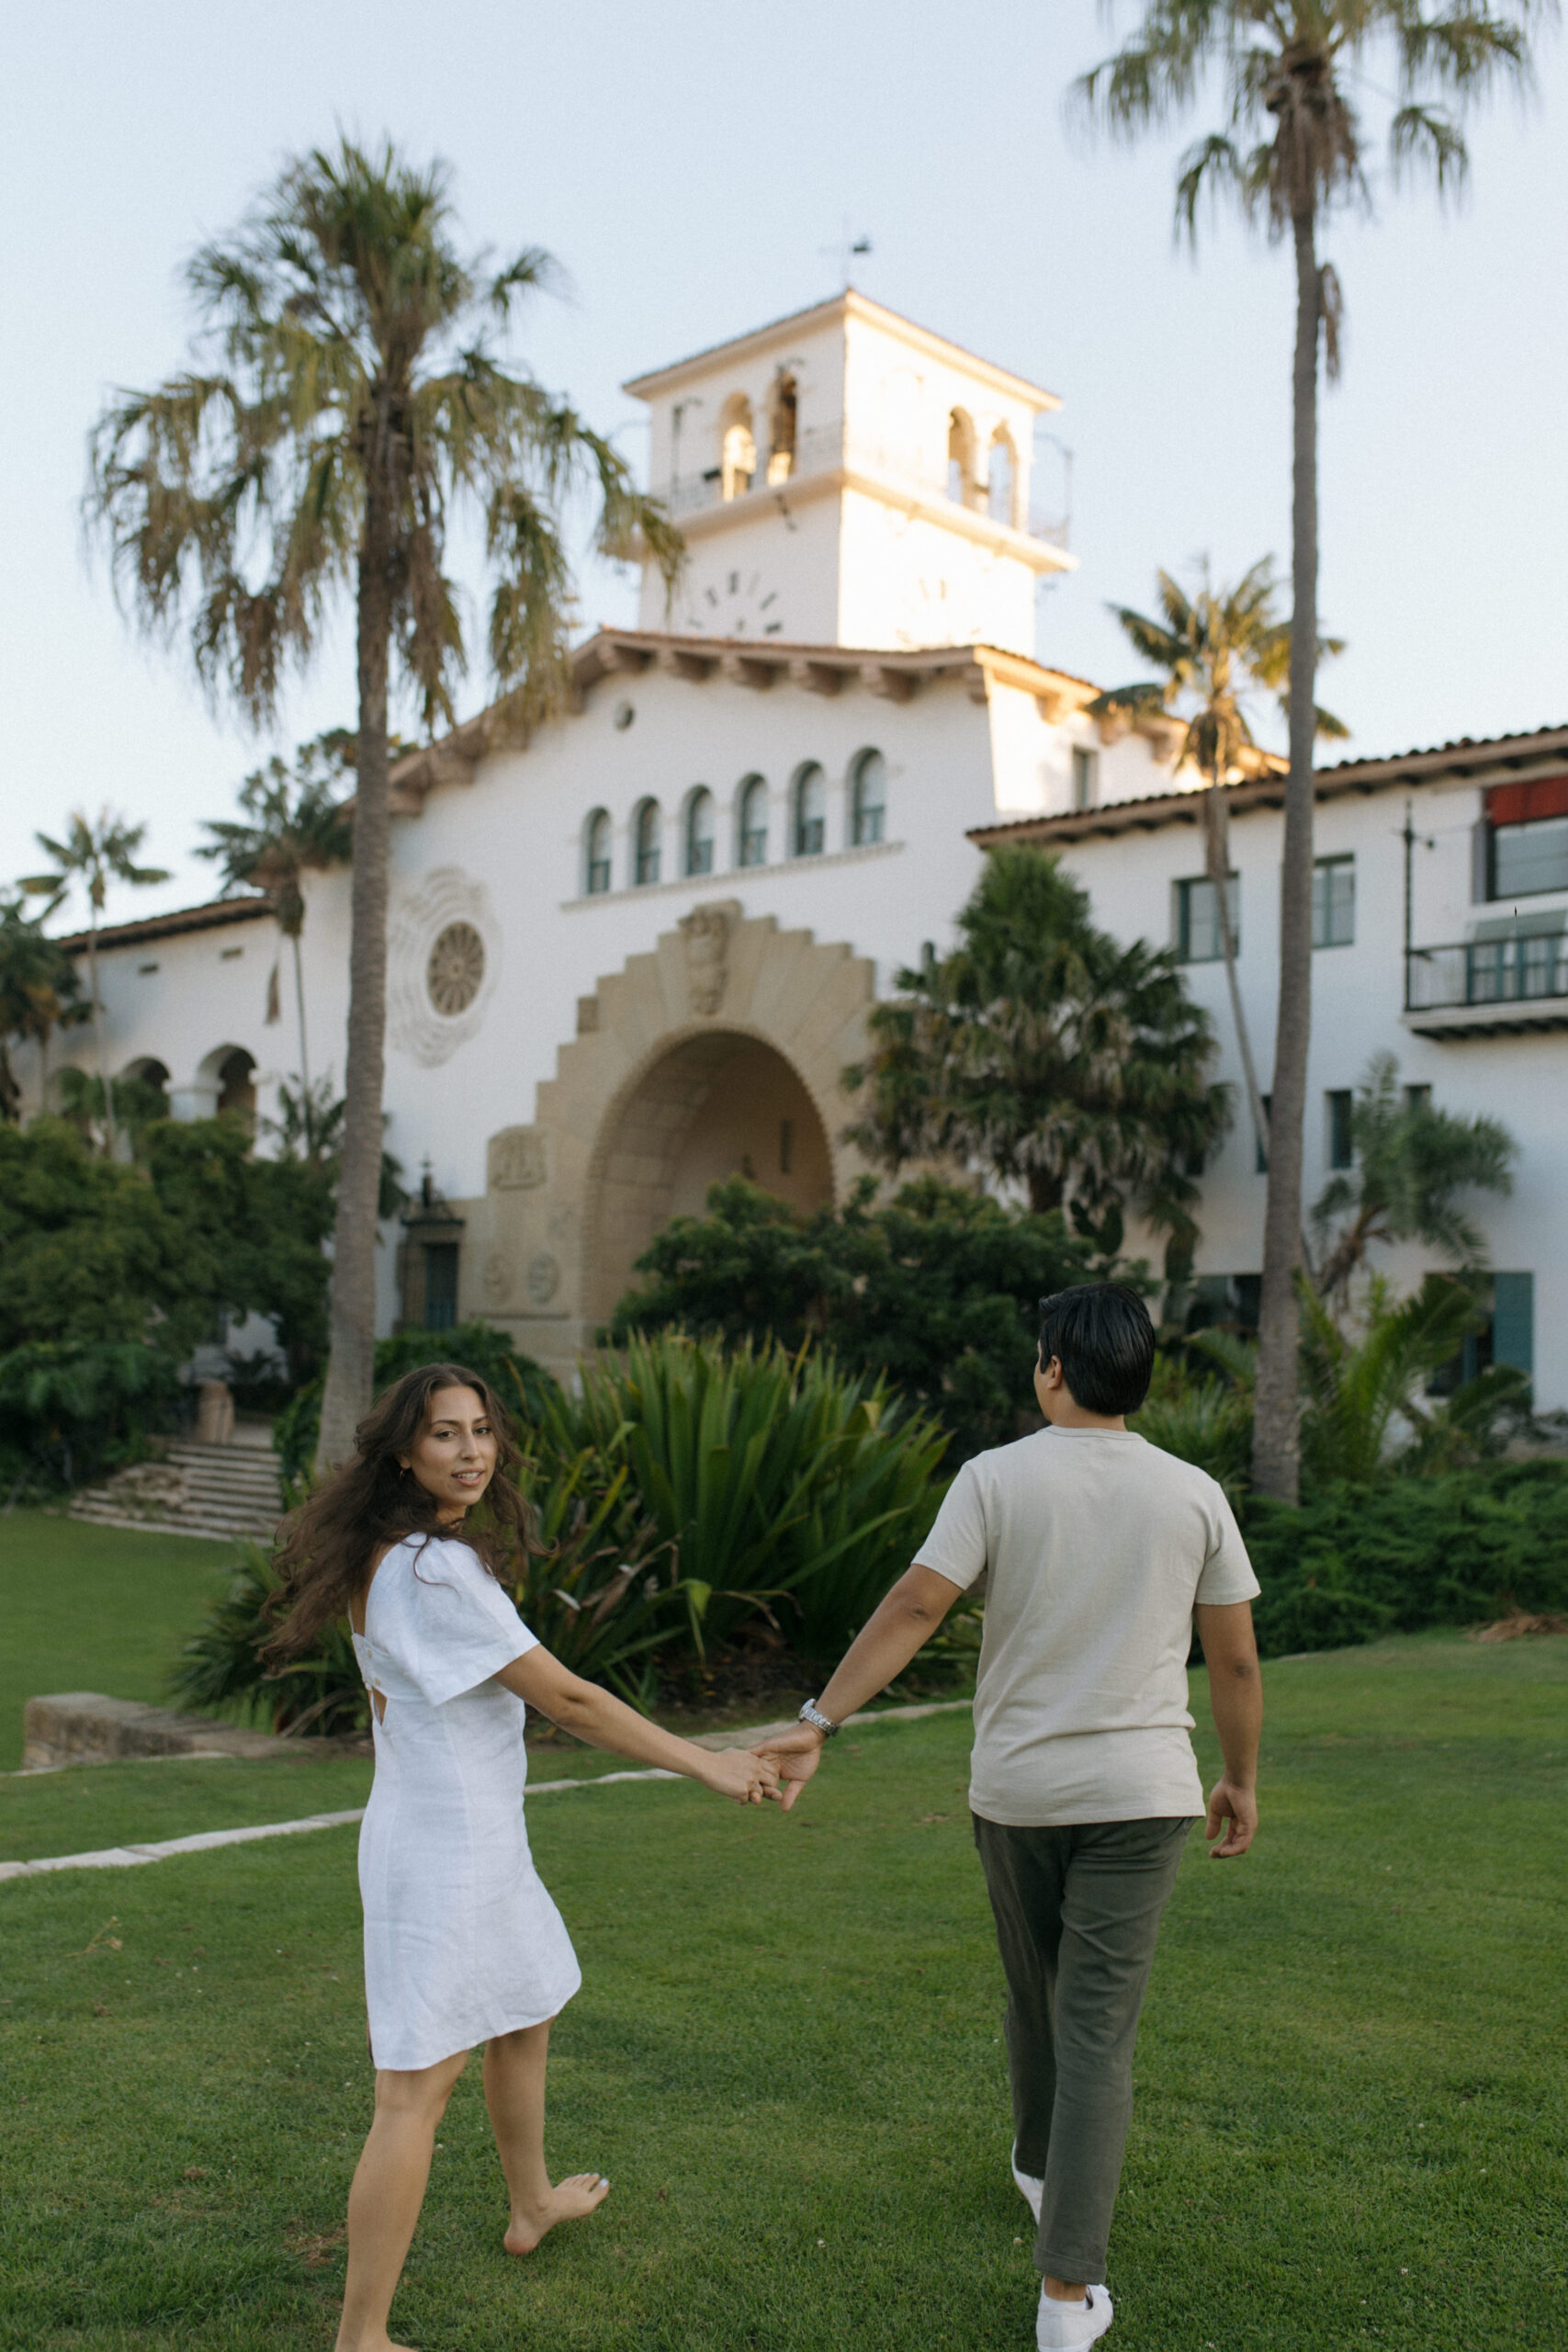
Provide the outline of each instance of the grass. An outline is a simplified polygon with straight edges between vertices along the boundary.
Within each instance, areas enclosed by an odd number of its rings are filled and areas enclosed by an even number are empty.
[[[966,1724],[951,1715],[845,1737],[793,1816],[736,1815],[686,1783],[619,1786],[537,1806],[533,1843],[585,1961],[586,1985],[557,2030],[549,2142],[558,2169],[601,2165],[616,2184],[605,2212],[516,2267],[501,2256],[499,2180],[473,2066],[454,2098],[396,2319],[400,2338],[434,2352],[548,2346],[551,2352],[802,2352],[829,2343],[883,2352],[1025,2352],[1035,2295],[1023,2208],[1010,2185],[999,1976],[964,1809]],[[1166,1927],[1139,2051],[1139,2098],[1110,2271],[1127,2352],[1461,2351],[1560,2344],[1568,2329],[1558,2214],[1568,2182],[1565,1757],[1568,1642],[1483,1648],[1437,1636],[1269,1667],[1264,1837],[1245,1864],[1217,1867],[1193,1844]],[[344,2191],[368,2114],[352,1830],[0,1888],[10,2172],[0,2228],[0,2346],[24,2352],[300,2352],[332,2344]],[[321,1766],[105,1768],[6,1789],[44,1805],[65,1779],[120,1824],[138,1788],[164,1832],[209,1826],[212,1805],[291,1803]]]
[[[15,1770],[21,1761],[23,1704],[34,1695],[92,1690],[117,1698],[168,1704],[166,1680],[182,1642],[197,1630],[238,1556],[231,1544],[98,1527],[31,1508],[0,1520],[0,1620],[6,1630],[0,1651],[0,1770]]]

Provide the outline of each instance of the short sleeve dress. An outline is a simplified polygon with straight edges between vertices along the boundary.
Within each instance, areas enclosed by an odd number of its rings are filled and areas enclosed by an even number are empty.
[[[373,2062],[385,2070],[420,2070],[502,2033],[551,2018],[580,1987],[581,1974],[564,1922],[534,1868],[523,1811],[526,1764],[524,1702],[492,1678],[536,1644],[505,1593],[465,1542],[412,1534],[387,1552],[369,1587],[366,1633],[354,1640],[364,1679],[374,1695],[375,1778],[359,1844],[367,1996]]]

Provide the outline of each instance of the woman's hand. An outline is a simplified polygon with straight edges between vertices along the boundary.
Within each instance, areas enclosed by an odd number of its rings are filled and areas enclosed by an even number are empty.
[[[761,1803],[778,1796],[779,1776],[777,1769],[769,1758],[743,1749],[715,1752],[702,1751],[704,1767],[696,1775],[706,1787],[742,1804]]]

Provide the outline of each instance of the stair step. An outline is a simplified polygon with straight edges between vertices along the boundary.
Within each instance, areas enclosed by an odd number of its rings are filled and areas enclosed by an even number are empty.
[[[90,1523],[152,1534],[196,1537],[215,1541],[253,1540],[263,1544],[270,1543],[276,1531],[275,1524],[222,1524],[194,1517],[183,1520],[145,1520],[103,1509],[86,1508],[73,1503],[68,1516]]]

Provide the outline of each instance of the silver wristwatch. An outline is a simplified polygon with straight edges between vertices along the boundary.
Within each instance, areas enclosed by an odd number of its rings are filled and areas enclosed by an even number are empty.
[[[840,1726],[825,1715],[812,1701],[807,1701],[799,1708],[797,1720],[808,1724],[821,1733],[826,1739],[838,1735]]]

